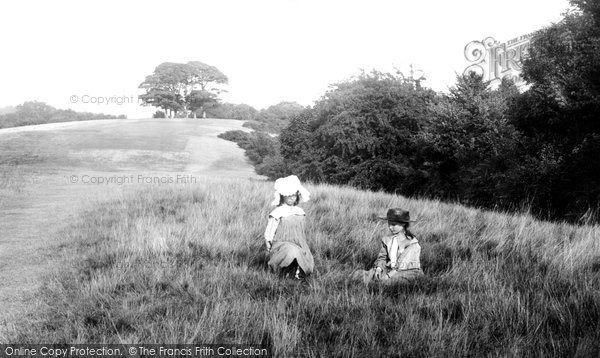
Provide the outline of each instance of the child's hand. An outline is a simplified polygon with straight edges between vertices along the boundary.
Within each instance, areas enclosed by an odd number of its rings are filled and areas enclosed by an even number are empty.
[[[380,280],[381,279],[381,275],[383,270],[379,267],[377,267],[376,269],[375,267],[375,272],[374,276],[376,280]]]

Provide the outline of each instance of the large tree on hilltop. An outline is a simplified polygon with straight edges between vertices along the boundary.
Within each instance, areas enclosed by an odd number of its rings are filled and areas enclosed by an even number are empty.
[[[225,90],[221,86],[228,83],[227,77],[217,68],[198,61],[191,61],[185,64],[166,62],[158,65],[153,73],[147,77],[139,87],[147,91],[139,97],[145,105],[149,105],[164,109],[167,112],[176,113],[180,111],[187,117],[189,110],[203,109],[207,105],[218,101],[218,95]]]
[[[224,91],[219,85],[226,84],[228,83],[228,78],[219,70],[215,66],[211,66],[198,61],[189,61],[186,65],[191,74],[191,76],[187,78],[188,84],[192,89],[196,89],[196,85],[200,87],[198,88],[203,91],[208,91],[217,94],[217,95]]]

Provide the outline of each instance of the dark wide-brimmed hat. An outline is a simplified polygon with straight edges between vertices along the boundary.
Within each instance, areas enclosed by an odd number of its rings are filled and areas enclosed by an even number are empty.
[[[390,209],[389,209],[385,217],[383,217],[379,216],[378,219],[383,220],[385,220],[395,222],[406,223],[415,222],[415,220],[410,220],[410,216],[409,211],[404,210],[399,208],[392,208]]]

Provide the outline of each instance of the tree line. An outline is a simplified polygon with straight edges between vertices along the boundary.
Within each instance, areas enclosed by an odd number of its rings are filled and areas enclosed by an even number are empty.
[[[529,56],[523,61],[523,77],[531,87],[522,93],[507,79],[494,89],[475,73],[459,77],[449,93],[441,94],[406,81],[392,74],[378,72],[364,73],[352,80],[337,84],[310,108],[305,109],[293,116],[278,138],[261,137],[257,145],[275,147],[279,152],[267,149],[258,171],[273,178],[293,173],[308,181],[352,185],[362,189],[387,191],[404,195],[437,198],[482,207],[512,210],[525,207],[541,218],[589,222],[598,220],[600,193],[600,37],[600,3],[581,0],[574,0],[575,9],[567,13],[562,21],[538,32],[532,40]]]
[[[60,122],[91,120],[104,119],[125,119],[126,115],[120,115],[116,116],[98,113],[81,112],[77,112],[70,109],[65,110],[61,109],[57,109],[43,102],[29,101],[17,106],[12,110],[4,114],[0,114],[0,128],[5,128],[21,126]]]

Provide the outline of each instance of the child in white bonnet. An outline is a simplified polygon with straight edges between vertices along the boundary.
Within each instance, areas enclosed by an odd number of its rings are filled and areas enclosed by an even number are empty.
[[[268,222],[264,235],[266,247],[269,254],[269,266],[273,271],[281,273],[292,273],[296,279],[301,279],[311,274],[314,268],[314,259],[306,240],[305,225],[305,213],[303,209],[297,206],[299,202],[307,202],[310,198],[310,194],[301,184],[296,176],[293,175],[276,180],[274,198],[272,205],[278,205],[269,215]]]

